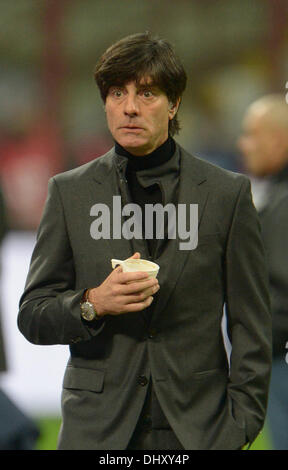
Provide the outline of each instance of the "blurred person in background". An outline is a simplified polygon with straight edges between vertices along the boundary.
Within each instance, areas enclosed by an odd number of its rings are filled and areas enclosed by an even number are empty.
[[[268,261],[272,310],[273,336],[273,359],[272,374],[268,410],[268,422],[274,444],[275,449],[288,450],[288,366],[287,362],[288,342],[288,105],[283,95],[271,94],[262,97],[251,104],[246,112],[243,122],[243,132],[239,139],[238,144],[243,156],[243,161],[247,172],[253,177],[266,182],[264,198],[259,201],[259,214],[262,227],[262,233]]]
[[[69,344],[71,354],[64,376],[62,399],[62,424],[58,449],[130,449],[153,450],[176,449],[239,449],[256,438],[264,422],[271,365],[271,323],[268,281],[257,213],[252,203],[249,178],[227,171],[187,153],[173,138],[180,128],[177,113],[186,84],[186,72],[170,44],[145,32],[124,38],[108,48],[97,63],[95,76],[104,104],[109,129],[116,144],[107,154],[77,168],[50,178],[48,198],[40,226],[24,292],[20,300],[18,327],[28,340],[36,344]],[[126,223],[124,211],[132,201],[143,211],[148,204],[181,204],[190,220],[191,204],[197,205],[199,222],[198,246],[181,248],[181,232],[170,238],[166,227],[165,237],[157,237],[155,226],[147,227],[146,216],[136,226],[139,234],[151,229],[148,237],[114,235],[92,234],[97,223],[95,203],[103,205],[104,217],[99,226],[112,223],[119,214]],[[120,266],[111,271],[111,259],[139,258],[140,255],[161,265],[157,279],[148,279],[143,272],[123,272]],[[227,310],[229,336],[232,344],[230,368],[221,327],[224,303]],[[121,197],[121,207],[113,208],[115,194]]]

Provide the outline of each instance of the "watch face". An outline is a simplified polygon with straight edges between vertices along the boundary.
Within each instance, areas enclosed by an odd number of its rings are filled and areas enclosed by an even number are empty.
[[[86,320],[90,321],[94,319],[95,317],[95,312],[93,306],[90,302],[84,302],[81,306],[82,313],[82,317]]]

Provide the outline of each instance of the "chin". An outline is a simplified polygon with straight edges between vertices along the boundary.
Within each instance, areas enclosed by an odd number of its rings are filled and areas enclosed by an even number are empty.
[[[147,151],[141,147],[136,146],[134,147],[123,146],[123,148],[133,155],[138,156],[143,156],[149,153],[151,152]]]
[[[135,152],[140,153],[144,153],[147,147],[146,148],[146,143],[133,140],[125,139],[120,139],[116,141],[129,152],[131,153]]]

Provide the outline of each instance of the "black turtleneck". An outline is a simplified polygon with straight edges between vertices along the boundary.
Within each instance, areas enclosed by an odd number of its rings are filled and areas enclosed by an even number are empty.
[[[160,146],[152,152],[144,156],[134,156],[116,142],[115,147],[116,154],[127,157],[128,161],[126,169],[126,177],[132,201],[140,206],[143,214],[145,210],[145,204],[154,204],[159,203],[163,204],[163,195],[159,184],[153,184],[147,187],[143,187],[139,182],[137,178],[137,172],[157,167],[171,159],[175,152],[176,146],[175,142],[170,136],[168,139]],[[147,240],[148,250],[149,248],[149,254],[153,256],[156,245],[156,241],[153,236],[154,240]],[[143,216],[143,226],[142,228],[144,234],[145,232],[145,227],[144,225],[145,221]],[[154,220],[154,227],[156,231],[156,224]]]
[[[167,140],[159,147],[149,154],[142,156],[136,156],[130,153],[126,150],[119,144],[116,141],[115,145],[115,149],[117,154],[122,155],[128,158],[128,164],[129,168],[133,171],[138,171],[158,166],[164,163],[170,159],[173,155],[175,151],[176,146],[174,140],[169,136]]]

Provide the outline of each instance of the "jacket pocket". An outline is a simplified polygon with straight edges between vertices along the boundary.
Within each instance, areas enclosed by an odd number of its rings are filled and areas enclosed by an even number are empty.
[[[228,372],[227,368],[214,368],[214,369],[199,371],[195,371],[190,374],[194,381],[194,379],[204,379],[214,375],[221,376],[228,376]]]
[[[67,389],[71,389],[86,390],[96,392],[102,392],[104,386],[104,382],[105,370],[96,369],[89,369],[79,368],[68,366],[66,369],[63,381],[63,388]]]

